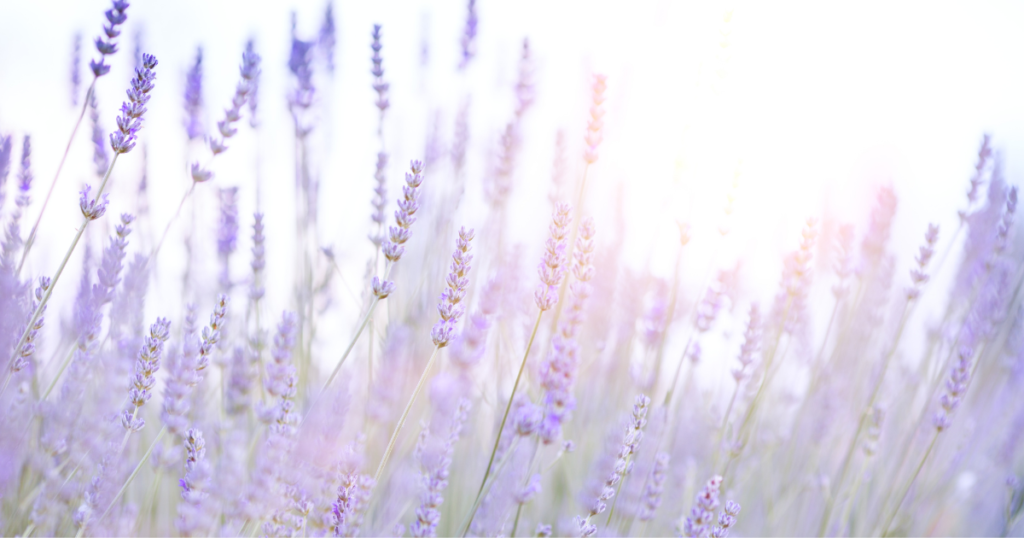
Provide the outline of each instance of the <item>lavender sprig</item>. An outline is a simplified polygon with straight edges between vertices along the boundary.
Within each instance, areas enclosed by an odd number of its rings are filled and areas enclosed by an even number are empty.
[[[202,47],[197,48],[195,62],[186,75],[186,84],[184,96],[184,103],[185,115],[184,124],[189,141],[205,136],[205,127],[201,116],[203,105],[202,90],[203,68],[202,64],[203,54]]]
[[[150,333],[138,353],[135,365],[135,372],[130,378],[129,400],[130,406],[121,415],[121,423],[126,431],[125,443],[131,433],[140,431],[145,425],[145,420],[137,416],[140,410],[151,397],[156,380],[155,375],[160,367],[160,359],[164,346],[170,335],[169,330],[170,322],[163,318],[158,318],[150,328]]]
[[[375,482],[379,483],[384,469],[394,448],[398,436],[414,403],[423,387],[439,350],[447,345],[451,338],[455,325],[461,317],[464,307],[459,304],[464,297],[468,283],[469,264],[473,257],[469,255],[470,243],[474,236],[474,231],[461,228],[456,242],[457,248],[453,255],[451,270],[446,279],[447,287],[442,294],[438,309],[441,319],[431,332],[434,349],[404,410],[394,430],[374,477]]]
[[[117,119],[118,130],[110,134],[111,147],[115,154],[122,154],[130,152],[135,146],[137,141],[137,133],[143,126],[142,117],[147,110],[145,106],[150,98],[149,92],[155,87],[153,82],[156,77],[154,70],[158,62],[155,57],[144,53],[142,67],[137,69],[135,76],[131,81],[131,87],[127,92],[129,100],[123,103],[121,109],[121,114]]]
[[[129,2],[122,0],[113,0],[111,9],[104,12],[107,22],[103,27],[104,36],[96,38],[95,45],[100,57],[98,61],[94,60],[90,61],[90,68],[96,78],[107,74],[111,67],[106,64],[106,57],[112,55],[117,52],[117,44],[114,40],[121,34],[120,26],[127,20],[126,10],[129,6]]]

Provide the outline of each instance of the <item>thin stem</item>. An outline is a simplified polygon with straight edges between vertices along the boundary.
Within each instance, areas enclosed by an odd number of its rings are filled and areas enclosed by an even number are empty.
[[[474,502],[474,507],[471,512],[462,535],[464,537],[466,533],[478,506],[493,465],[495,456],[497,452],[505,425],[521,379],[534,340],[542,318],[544,310],[540,310],[530,336],[516,379],[499,427],[495,442],[490,455],[487,468]]]
[[[21,350],[27,339],[29,334],[39,319],[57,283],[77,245],[92,219],[84,218],[57,271],[52,278],[50,284],[32,315],[13,351],[17,353]],[[98,202],[120,154],[115,153],[93,201],[94,203]],[[0,391],[1,397],[8,384],[13,372],[8,370],[6,379]]]
[[[511,455],[517,446],[520,438],[517,435],[513,440],[512,445],[499,462],[495,469],[490,481],[485,481],[485,486],[475,500],[461,527],[462,531],[457,534],[465,538],[477,510],[483,498],[483,493],[487,493],[497,477],[511,459]]]
[[[904,306],[899,325],[892,345],[883,360],[882,368],[867,405],[858,422],[858,426],[846,450],[839,477],[835,485],[835,491],[837,495],[831,495],[826,502],[826,508],[819,529],[818,535],[823,537],[835,506],[835,501],[844,483],[860,436],[864,429],[872,409],[875,405],[886,375],[909,317],[908,312],[911,303],[908,299]]]
[[[179,217],[185,203],[195,189],[196,183],[194,180],[191,185],[182,198],[174,214],[165,227],[165,228],[157,245],[151,253],[147,262],[155,259],[167,237],[170,229],[173,224]]]
[[[535,436],[535,441],[533,450],[529,464],[526,468],[526,479],[524,485],[526,487],[532,477],[529,470],[533,467],[539,448],[540,440],[539,436]],[[516,533],[522,510],[525,503],[521,503],[517,502],[517,509],[512,530],[509,538],[515,538]]]
[[[45,401],[56,385],[58,381],[70,363],[74,355],[74,352],[77,346],[73,345],[69,351],[65,359],[62,363],[57,373],[40,399],[40,401]]]
[[[165,425],[159,432],[139,462],[125,482],[111,501],[101,516],[98,521],[102,521],[110,511],[135,477],[145,463],[160,440],[167,431],[167,427]],[[79,535],[80,537],[86,525],[83,522]]]
[[[25,243],[21,258],[17,269],[15,275],[19,275],[27,258],[28,253],[33,245],[44,213],[47,207],[59,177],[68,155],[76,134],[83,120],[85,112],[92,97],[98,77],[94,76],[93,80],[88,90],[79,115],[70,136],[64,152],[59,163],[48,191],[40,210],[39,214]]]
[[[939,435],[940,431],[937,429],[922,458],[910,479],[905,486],[898,498],[897,504],[883,526],[881,536],[887,536],[891,525],[906,497],[911,487],[915,481],[927,460],[935,445]]]
[[[374,482],[379,484],[384,469],[392,453],[399,434],[415,401],[420,393],[432,367],[440,346],[435,345],[434,349],[404,410],[393,432],[383,456],[375,474]]]

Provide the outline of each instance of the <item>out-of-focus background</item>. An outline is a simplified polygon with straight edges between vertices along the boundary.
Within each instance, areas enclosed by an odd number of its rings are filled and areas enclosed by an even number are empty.
[[[892,240],[907,254],[897,263],[907,267],[929,221],[954,229],[982,134],[990,132],[1010,183],[1020,177],[1024,146],[1023,5],[1017,2],[859,2],[852,4],[805,2],[535,1],[478,3],[477,54],[465,70],[458,70],[467,3],[455,1],[333,2],[337,39],[334,74],[317,73],[317,140],[312,158],[318,165],[321,243],[332,244],[348,281],[359,282],[373,247],[367,240],[377,139],[369,44],[372,24],[382,24],[384,68],[392,106],[385,121],[390,202],[395,196],[408,160],[424,156],[429,139],[442,149],[449,145],[460,106],[471,107],[466,179],[474,186],[492,173],[501,133],[512,114],[523,38],[530,40],[536,101],[523,119],[522,140],[509,207],[512,240],[527,242],[531,260],[539,249],[550,211],[548,199],[558,131],[564,133],[570,179],[580,176],[592,73],[608,75],[604,144],[588,178],[588,205],[600,222],[624,225],[626,263],[667,277],[680,222],[692,224],[694,260],[714,254],[723,268],[742,257],[750,287],[768,294],[778,277],[782,251],[795,248],[804,218],[824,216],[864,228],[877,186],[892,185],[900,201]],[[303,40],[317,37],[327,4],[324,0],[276,1],[134,1],[110,75],[100,78],[97,93],[102,126],[111,131],[131,73],[135,47],[159,57],[158,78],[138,150],[128,154],[114,172],[110,213],[134,210],[145,156],[151,229],[143,226],[137,242],[152,245],[191,182],[185,166],[203,152],[188,147],[182,124],[185,77],[199,46],[203,49],[205,118],[211,131],[229,104],[247,39],[263,57],[258,135],[244,128],[212,166],[215,181],[198,189],[198,215],[216,219],[216,186],[240,186],[243,231],[257,205],[257,178],[268,223],[268,301],[286,308],[291,290],[273,281],[289,282],[295,152],[286,96],[293,83],[287,67],[292,31]],[[79,101],[91,77],[86,64],[96,55],[91,40],[100,33],[105,0],[5,2],[0,7],[0,134],[32,134],[36,179],[32,221],[53,174],[78,110],[72,103],[72,54],[75,34],[82,34]],[[93,178],[87,122],[81,129],[27,267],[31,274],[51,273],[78,223],[77,190]],[[487,211],[482,191],[473,186],[454,219],[470,226],[481,226]],[[159,272],[182,271],[184,226],[175,226],[161,256]],[[684,280],[697,284],[707,275],[703,264],[683,271]],[[210,254],[210,280],[215,279],[214,237],[194,248]],[[182,301],[173,287],[161,287],[162,301]],[[54,300],[66,310],[72,297],[69,287]],[[735,198],[730,218],[723,212],[729,198]],[[108,232],[96,226],[94,246]],[[450,181],[445,171],[426,181]],[[731,231],[724,241],[718,239],[720,227]],[[249,269],[238,263],[239,279]]]

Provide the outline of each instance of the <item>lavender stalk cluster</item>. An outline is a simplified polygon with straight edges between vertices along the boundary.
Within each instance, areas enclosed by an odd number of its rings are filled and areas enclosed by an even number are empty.
[[[150,333],[138,353],[134,373],[130,378],[129,400],[130,406],[121,414],[121,423],[124,429],[130,432],[139,432],[145,425],[145,420],[138,416],[140,410],[146,402],[150,400],[156,381],[156,373],[160,367],[160,360],[165,343],[169,338],[170,321],[164,318],[159,318],[150,328]]]
[[[143,126],[142,118],[150,98],[149,92],[154,88],[154,81],[156,77],[154,70],[158,63],[157,59],[153,55],[143,54],[142,67],[136,69],[135,77],[131,80],[131,87],[127,92],[129,100],[123,103],[121,109],[121,114],[117,119],[118,130],[109,135],[112,150],[117,154],[129,153],[135,146],[137,141],[137,134]]]

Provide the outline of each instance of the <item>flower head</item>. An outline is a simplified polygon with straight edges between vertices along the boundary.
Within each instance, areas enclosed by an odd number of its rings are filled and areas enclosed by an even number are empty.
[[[470,254],[470,243],[475,235],[474,230],[461,228],[457,242],[457,248],[453,254],[451,268],[446,280],[447,287],[442,293],[440,302],[437,308],[441,318],[434,327],[431,333],[433,342],[438,348],[447,346],[452,338],[454,329],[464,312],[462,301],[465,297],[467,287],[469,283],[468,275],[472,258]]]

